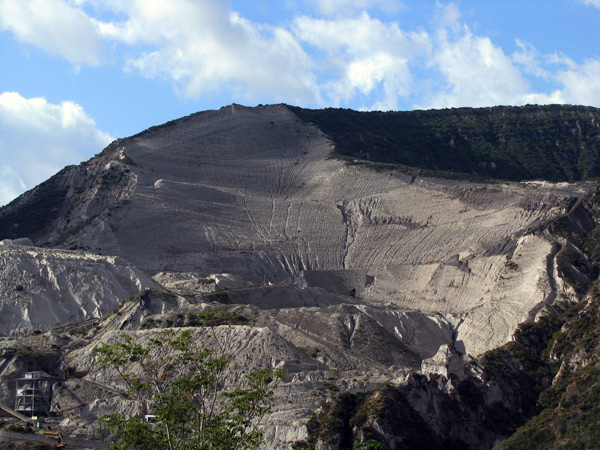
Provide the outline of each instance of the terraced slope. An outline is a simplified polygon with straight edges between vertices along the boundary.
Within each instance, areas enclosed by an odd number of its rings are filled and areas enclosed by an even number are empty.
[[[246,321],[219,329],[234,355],[236,370],[253,364],[284,365],[291,375],[278,395],[276,412],[269,418],[267,434],[277,448],[289,448],[288,441],[306,438],[305,418],[331,390],[363,391],[383,382],[404,383],[409,372],[443,375],[451,385],[453,377],[464,376],[466,354],[477,356],[510,340],[519,323],[536,318],[558,301],[573,300],[598,272],[581,249],[584,237],[595,227],[597,202],[589,197],[595,183],[503,182],[478,183],[461,179],[424,177],[420,172],[379,165],[377,170],[329,158],[337,143],[285,105],[250,108],[233,105],[220,110],[199,113],[115,142],[86,164],[68,168],[0,210],[0,238],[31,238],[38,248],[6,251],[1,299],[24,317],[40,310],[69,312],[52,320],[63,321],[101,315],[125,298],[155,284],[134,267],[138,267],[163,284],[143,301],[136,296],[95,327],[79,329],[69,344],[59,331],[49,329],[44,336],[74,350],[85,345],[74,365],[93,370],[91,350],[96,342],[124,330],[149,336],[155,328],[191,326],[200,336],[207,331],[196,315],[208,308],[241,311]],[[103,403],[102,395],[81,384],[85,406],[71,411],[64,419],[91,425],[99,414],[118,403]],[[47,288],[47,296],[27,297],[24,292],[38,293]],[[13,320],[28,327],[47,324]],[[91,383],[99,375],[92,370],[88,377]]]
[[[583,196],[589,185],[519,184],[476,184],[459,181],[427,178],[391,170],[378,172],[328,159],[333,145],[319,129],[302,121],[285,105],[251,108],[234,105],[215,111],[204,112],[156,127],[128,139],[117,141],[85,166],[68,168],[60,175],[0,211],[1,228],[6,237],[16,237],[22,229],[30,231],[19,219],[32,209],[31,198],[55,198],[57,183],[66,193],[55,207],[63,212],[31,234],[40,245],[58,244],[67,248],[82,248],[107,255],[120,255],[149,272],[180,271],[201,273],[233,273],[256,283],[292,281],[305,286],[319,286],[337,294],[346,294],[353,289],[364,302],[450,315],[448,321],[461,324],[457,337],[461,349],[476,354],[507,341],[518,323],[534,316],[545,304],[572,292],[556,276],[553,260],[561,245],[540,234],[526,234],[538,225],[563,211],[568,199]]]

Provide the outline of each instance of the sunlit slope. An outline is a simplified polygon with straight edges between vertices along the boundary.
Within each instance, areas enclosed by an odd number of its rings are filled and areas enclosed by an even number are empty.
[[[564,210],[567,198],[583,196],[586,186],[543,184],[474,184],[465,181],[427,178],[394,170],[375,171],[328,158],[334,145],[316,126],[303,122],[285,105],[250,108],[234,105],[215,111],[204,112],[151,129],[133,137],[116,142],[84,168],[67,169],[65,177],[78,170],[77,187],[62,207],[66,212],[36,238],[36,243],[53,243],[69,248],[84,248],[108,255],[119,255],[151,273],[167,270],[209,273],[233,273],[257,283],[294,281],[303,286],[318,286],[346,296],[352,288],[363,301],[451,315],[461,324],[456,336],[470,352],[477,353],[508,340],[516,325],[556,299],[558,293],[570,295],[569,288],[554,276],[552,259],[560,249],[547,235],[526,233]],[[18,202],[3,212],[3,224],[19,210]],[[84,212],[74,216],[68,211],[77,209]]]

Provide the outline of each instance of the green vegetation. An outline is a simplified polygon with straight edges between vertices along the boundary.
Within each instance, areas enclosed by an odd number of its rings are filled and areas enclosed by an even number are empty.
[[[511,253],[506,255],[506,259],[505,266],[510,270],[516,270],[519,268],[518,264],[513,261],[512,260],[513,254]]]
[[[71,328],[68,332],[68,334],[72,336],[77,335],[85,335],[87,332],[85,325],[80,325],[82,326],[78,326]]]
[[[28,426],[27,427],[20,425],[13,424],[7,423],[9,424],[3,424],[2,429],[9,432],[24,433],[32,433],[34,432],[32,428]]]
[[[308,440],[296,443],[294,449],[299,449],[314,450],[318,441],[322,441],[326,444],[330,445],[335,443],[340,450],[353,449],[353,443],[354,439],[351,422],[356,414],[357,410],[371,393],[341,393],[330,399],[324,400],[318,413],[312,416],[307,425],[309,436]]]
[[[245,388],[238,388],[228,392],[221,392],[228,358],[218,354],[215,350],[198,346],[189,330],[180,333],[166,330],[142,343],[132,336],[122,335],[121,341],[112,346],[105,344],[95,350],[100,366],[114,369],[127,387],[124,395],[137,403],[142,413],[142,417],[126,417],[118,412],[99,419],[102,427],[112,432],[117,441],[109,448],[126,450],[216,450],[255,449],[260,448],[263,442],[261,430],[256,427],[256,421],[271,409],[274,384],[285,375],[279,370],[262,369],[248,374]],[[149,422],[144,420],[144,415],[153,415],[155,420]]]
[[[315,449],[318,442],[342,449],[352,450],[368,442],[381,444],[382,449],[394,448],[419,449],[473,449],[486,448],[499,439],[507,437],[519,430],[513,437],[524,445],[506,448],[564,448],[546,446],[553,441],[553,430],[545,430],[542,440],[538,435],[541,425],[557,417],[565,422],[555,426],[564,431],[561,440],[568,433],[582,432],[585,440],[595,439],[600,428],[600,367],[587,367],[580,371],[563,371],[553,386],[552,381],[561,369],[561,362],[569,359],[568,355],[598,354],[596,348],[600,334],[597,322],[598,310],[580,303],[573,305],[557,305],[557,314],[545,314],[537,322],[523,323],[517,330],[512,341],[501,347],[487,352],[480,360],[484,383],[477,379],[453,380],[454,393],[439,388],[440,378],[415,375],[407,385],[395,386],[383,385],[372,391],[360,393],[332,392],[332,397],[322,402],[321,407],[308,421],[309,439],[296,443],[298,449]],[[438,431],[421,415],[424,409],[444,411],[436,417]],[[494,385],[501,400],[491,402],[487,394],[486,384]],[[540,417],[527,425],[529,419],[541,413]],[[598,289],[598,303],[600,303],[600,286]],[[394,443],[403,442],[399,448]],[[531,442],[540,442],[537,447]]]
[[[459,108],[438,110],[399,112],[363,112],[341,109],[308,110],[295,107],[290,107],[300,118],[319,127],[335,143],[335,155],[340,158],[357,159],[377,164],[394,164],[428,170],[443,171],[501,179],[516,180],[542,179],[552,181],[573,181],[600,177],[600,130],[595,124],[600,118],[600,110],[589,107],[556,105],[544,106],[528,105],[521,107]]]
[[[585,250],[587,251],[594,262],[600,262],[600,225],[598,225],[586,236],[584,242]]]
[[[596,448],[600,439],[600,324],[598,320],[600,316],[600,286],[597,282],[592,287],[585,300],[565,310],[560,317],[564,322],[548,341],[542,355],[554,381],[538,398],[538,408],[542,411],[522,427],[504,443],[498,446],[498,450],[543,449],[587,449]]]
[[[307,424],[309,436],[307,440],[296,443],[293,449],[314,450],[319,444],[342,450],[373,449],[387,450],[392,448],[422,450],[429,449],[448,450],[461,448],[469,448],[460,438],[447,436],[434,430],[411,405],[409,399],[411,387],[383,385],[373,391],[357,393],[340,393],[322,402],[319,410],[310,419]],[[455,428],[466,416],[455,415],[458,410],[456,406],[449,403],[443,406],[451,427]],[[425,385],[429,383],[424,377],[416,377],[416,383]]]
[[[370,439],[366,441],[355,445],[353,450],[378,450],[383,449],[383,445],[375,440],[371,439]]]
[[[207,327],[225,325],[246,325],[249,321],[247,318],[234,311],[218,311],[214,309],[210,309],[210,310],[196,314],[192,314],[188,317],[187,326],[209,326]]]
[[[251,322],[248,318],[234,311],[219,311],[211,309],[206,311],[198,313],[189,313],[185,314],[181,313],[160,316],[152,316],[145,319],[140,327],[143,329],[160,328],[194,327],[213,327],[223,325],[245,325]]]

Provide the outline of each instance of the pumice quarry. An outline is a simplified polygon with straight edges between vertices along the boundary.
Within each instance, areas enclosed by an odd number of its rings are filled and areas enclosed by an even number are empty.
[[[145,420],[152,427],[161,427],[160,414],[132,398],[118,366],[101,364],[99,350],[127,339],[149,349],[164,337],[183,333],[198,347],[212,348],[228,360],[217,389],[225,393],[246,387],[248,373],[265,368],[282,372],[280,381],[270,381],[271,408],[252,423],[262,434],[261,449],[527,449],[535,441],[550,448],[597,448],[600,437],[600,348],[598,267],[600,263],[600,109],[559,105],[452,109],[385,113],[335,109],[309,110],[283,104],[250,107],[234,104],[215,110],[199,112],[114,141],[90,160],[68,167],[0,209],[0,440],[6,443],[31,442],[31,448],[107,448],[118,438],[100,426],[99,418],[114,413]],[[143,369],[130,369],[143,380]]]

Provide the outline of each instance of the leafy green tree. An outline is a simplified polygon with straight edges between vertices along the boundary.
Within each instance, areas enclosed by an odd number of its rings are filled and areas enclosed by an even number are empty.
[[[126,386],[125,396],[139,404],[141,417],[126,417],[118,412],[100,418],[101,427],[112,431],[118,440],[111,448],[122,450],[218,450],[257,449],[263,442],[263,433],[257,426],[261,418],[271,409],[274,385],[284,377],[282,370],[261,369],[250,373],[245,387],[222,393],[224,373],[229,360],[212,349],[198,346],[189,330],[178,332],[165,330],[157,336],[142,340],[123,333],[120,341],[114,345],[104,344],[95,350],[100,366],[115,369]],[[144,420],[145,415],[154,416],[152,421]]]
[[[366,441],[361,443],[355,444],[354,449],[355,450],[381,450],[383,447],[383,445],[377,441],[372,439],[370,439]]]

